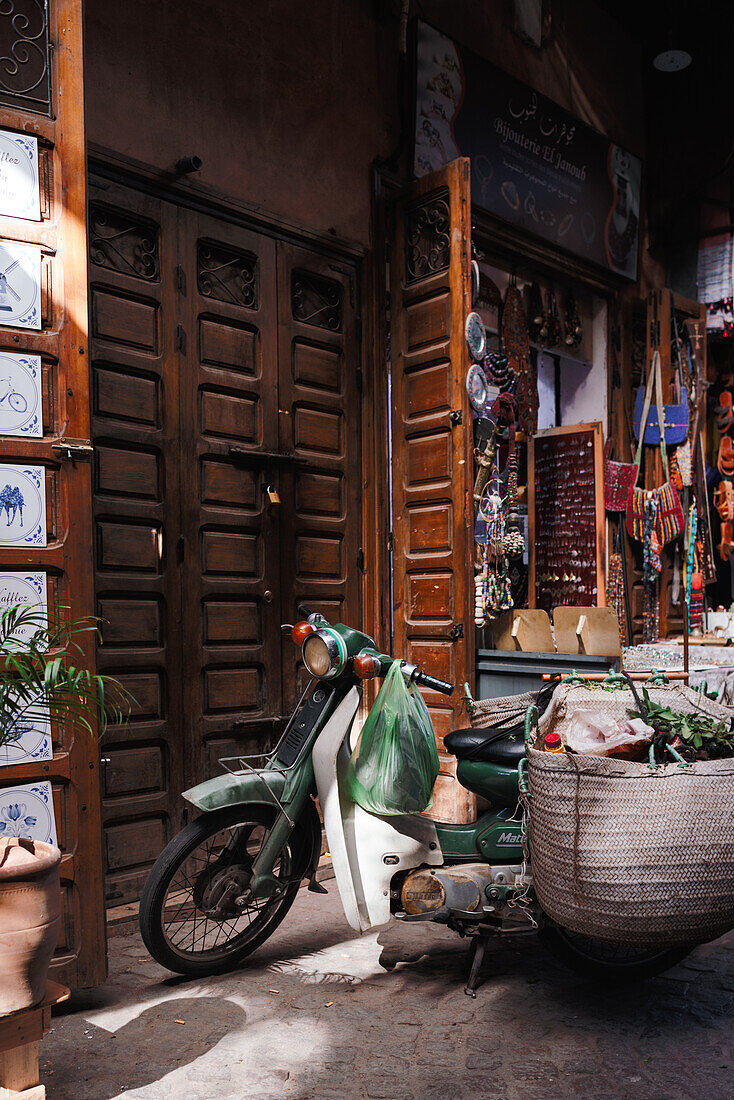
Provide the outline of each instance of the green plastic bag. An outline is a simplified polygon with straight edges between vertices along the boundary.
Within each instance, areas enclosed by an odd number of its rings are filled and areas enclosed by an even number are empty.
[[[439,769],[439,762],[434,729],[425,703],[418,689],[407,685],[401,671],[401,660],[395,660],[387,674],[375,703],[368,716],[348,766],[346,778],[347,788],[353,800],[368,812],[384,815],[422,813],[430,806]]]

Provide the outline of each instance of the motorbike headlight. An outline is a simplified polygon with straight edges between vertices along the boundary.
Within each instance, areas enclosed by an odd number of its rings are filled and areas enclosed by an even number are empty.
[[[303,643],[302,652],[302,657],[307,670],[314,676],[321,679],[330,678],[338,674],[343,667],[346,655],[343,641],[330,631],[319,630],[307,637]]]

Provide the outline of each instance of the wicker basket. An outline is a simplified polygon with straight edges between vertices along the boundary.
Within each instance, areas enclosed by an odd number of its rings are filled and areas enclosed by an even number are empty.
[[[643,947],[654,947],[710,941],[734,926],[734,760],[701,761],[684,768],[674,763],[652,771],[647,764],[568,754],[545,753],[532,748],[528,750],[530,789],[530,840],[534,886],[544,912],[564,928],[597,939]]]
[[[472,703],[469,710],[471,726],[475,728],[486,728],[493,725],[505,725],[523,724],[528,706],[536,704],[537,694],[532,692],[526,692],[515,695],[499,697]]]

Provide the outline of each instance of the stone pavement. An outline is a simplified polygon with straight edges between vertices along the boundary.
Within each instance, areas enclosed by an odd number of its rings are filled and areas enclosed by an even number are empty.
[[[487,953],[486,980],[475,1002],[462,993],[468,946],[443,928],[397,926],[358,939],[345,922],[333,880],[326,898],[302,890],[286,921],[241,971],[221,977],[193,981],[172,977],[151,961],[136,933],[110,939],[110,977],[105,987],[73,999],[41,1046],[41,1063],[48,1100],[111,1100],[117,1098],[204,1100],[320,1100],[329,1098],[371,1100],[567,1100],[732,1100],[734,1093],[734,934],[701,948],[670,973],[626,991],[589,985],[553,961],[532,937],[494,944]],[[383,951],[400,965],[388,973],[378,962]]]

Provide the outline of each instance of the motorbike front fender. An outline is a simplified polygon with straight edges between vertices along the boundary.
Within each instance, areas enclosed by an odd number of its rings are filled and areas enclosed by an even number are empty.
[[[272,770],[254,770],[236,774],[228,773],[215,777],[184,792],[181,796],[202,811],[209,812],[236,805],[251,803],[273,806],[279,809],[283,798],[287,777],[283,772]]]

